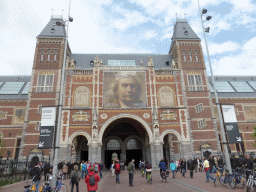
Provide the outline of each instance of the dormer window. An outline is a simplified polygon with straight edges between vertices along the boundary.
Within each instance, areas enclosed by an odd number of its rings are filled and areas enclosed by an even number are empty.
[[[43,60],[44,49],[42,49],[41,52],[41,56],[40,61],[44,61]]]

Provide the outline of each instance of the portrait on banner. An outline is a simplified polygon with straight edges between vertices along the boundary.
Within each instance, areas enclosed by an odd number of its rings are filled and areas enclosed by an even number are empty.
[[[103,97],[104,108],[145,108],[146,106],[146,89],[145,74],[144,72],[126,71],[121,71],[119,72],[105,72],[104,75],[104,85],[103,83],[104,91],[104,99]]]

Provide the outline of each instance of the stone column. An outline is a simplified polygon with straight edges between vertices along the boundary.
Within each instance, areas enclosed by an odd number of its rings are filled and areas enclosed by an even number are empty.
[[[90,162],[94,164],[96,162],[98,162],[98,164],[101,160],[101,148],[102,146],[97,143],[91,143],[89,146],[89,158]]]
[[[67,161],[66,162],[70,160],[71,156],[71,148],[69,144],[61,144],[59,150],[58,155],[57,159],[58,157],[58,161],[63,160]]]
[[[153,169],[158,169],[158,166],[161,159],[163,159],[163,144],[161,143],[157,143],[159,144],[151,144],[151,164]]]

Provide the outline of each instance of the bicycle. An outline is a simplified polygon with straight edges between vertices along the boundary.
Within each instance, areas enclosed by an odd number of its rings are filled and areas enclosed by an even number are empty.
[[[256,190],[256,171],[254,171],[247,169],[249,175],[248,179],[246,183],[247,192],[251,192],[250,191],[252,187]]]
[[[27,181],[28,184],[30,181],[31,185],[27,185],[23,187],[27,190],[23,191],[26,192],[36,191],[35,184],[34,186],[33,181],[35,177],[35,175],[32,179],[32,180]]]
[[[57,183],[55,188],[53,188],[53,191],[56,192],[67,192],[67,188],[62,181],[62,178],[61,177],[57,177]]]
[[[52,179],[52,176],[49,174],[46,175],[46,176],[48,179],[48,181],[43,182],[43,184],[39,191],[40,192],[51,192],[52,190],[51,184],[50,183]]]
[[[245,184],[244,182],[244,178],[242,178],[242,174],[238,172],[242,169],[238,167],[234,170],[232,171],[235,172],[231,175],[230,182],[227,183],[227,186],[231,189],[232,189],[236,186],[241,189],[243,189]]]
[[[171,172],[167,171],[163,171],[161,174],[162,181],[165,183],[167,182],[167,177],[169,177],[169,173]]]
[[[151,169],[147,169],[146,172],[146,177],[148,184],[149,182],[151,186],[152,182],[152,178]]]
[[[216,175],[216,179],[214,180],[214,184],[215,188],[217,185],[217,181],[219,181],[222,185],[226,186],[227,185],[225,181],[225,177],[226,173],[227,172],[223,173],[224,168],[218,167],[216,167],[217,171]]]

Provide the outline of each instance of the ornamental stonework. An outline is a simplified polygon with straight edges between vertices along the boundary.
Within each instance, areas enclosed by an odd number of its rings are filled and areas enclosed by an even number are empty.
[[[7,112],[0,111],[0,120],[8,118],[7,117]]]
[[[83,122],[81,121],[88,121],[90,117],[91,116],[87,113],[89,112],[78,111],[80,112],[75,112],[73,116],[72,115],[73,121]]]
[[[101,114],[100,118],[101,116],[101,119],[107,119],[108,115],[107,117],[107,114]]]
[[[162,111],[162,114],[161,112],[160,116],[162,119],[163,120],[176,120],[177,114],[176,115],[175,111],[165,110],[167,111]]]
[[[143,116],[146,120],[147,119],[150,117],[150,114],[148,113],[144,113]]]

